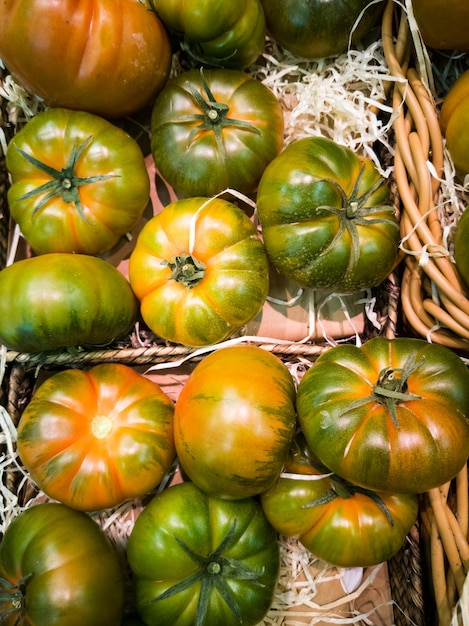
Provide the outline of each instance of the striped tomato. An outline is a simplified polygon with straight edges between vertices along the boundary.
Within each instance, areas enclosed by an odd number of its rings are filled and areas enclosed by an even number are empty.
[[[181,467],[197,486],[208,493],[220,497],[238,499],[256,495],[266,490],[278,477],[282,469],[296,425],[296,415],[294,407],[295,389],[289,370],[276,356],[256,346],[231,346],[214,351],[196,366],[181,392],[176,404],[174,419],[176,449]]]

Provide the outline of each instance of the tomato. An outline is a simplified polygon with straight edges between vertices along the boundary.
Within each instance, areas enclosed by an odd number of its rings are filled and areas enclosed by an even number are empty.
[[[51,253],[18,261],[0,271],[0,342],[12,350],[23,352],[38,352],[78,346],[107,344],[127,334],[134,325],[137,314],[137,303],[129,283],[121,273],[109,263],[97,257],[64,253]]]
[[[78,510],[93,511],[117,506],[128,499],[142,497],[158,485],[169,470],[175,457],[173,430],[173,403],[157,384],[124,364],[109,363],[95,366],[88,371],[70,369],[53,374],[37,389],[22,415],[18,427],[18,452],[25,467],[39,487],[50,497]]]
[[[57,108],[48,110],[35,116],[16,134],[8,145],[6,160],[12,183],[8,193],[10,213],[34,251],[39,254],[51,252],[74,252],[94,255],[108,251],[117,244],[120,238],[135,227],[149,201],[150,184],[143,154],[136,141],[122,130],[104,119],[89,113]]]
[[[155,163],[163,176],[180,196],[212,196],[228,188],[247,194],[254,190],[266,166],[281,150],[283,143],[284,118],[280,102],[264,84],[246,73],[235,70],[215,69],[211,70],[192,70],[181,73],[169,82],[156,99],[151,116],[151,148]]]
[[[416,22],[425,44],[430,47],[443,50],[459,50],[469,52],[469,34],[467,26],[469,19],[469,5],[466,0],[412,0],[412,7]]]
[[[135,113],[151,102],[168,79],[171,62],[171,48],[168,36],[162,22],[138,0],[65,0],[51,2],[47,0],[3,0],[0,4],[0,56],[10,73],[28,90],[50,105],[92,112],[105,117],[119,117]]]
[[[116,626],[120,621],[123,605],[124,591],[121,567],[117,554],[98,525],[85,513],[73,510],[59,503],[43,503],[22,511],[8,526],[0,546],[0,620],[4,626],[65,626]]]
[[[399,225],[393,208],[389,203],[389,190],[373,162],[369,158],[359,156],[347,147],[322,137],[308,137],[291,142],[267,167],[261,179],[257,194],[257,207],[266,249],[272,263],[281,273],[305,287],[343,292],[353,292],[379,285],[391,271],[397,259],[399,236]]]
[[[191,346],[207,345],[222,341],[258,314],[268,294],[268,264],[266,252],[253,224],[243,211],[229,202],[218,198],[190,198],[171,203],[160,213],[149,220],[140,233],[129,261],[129,277],[133,290],[141,302],[142,317],[151,330],[165,339]]]
[[[181,467],[193,482],[211,495],[231,499],[253,496],[263,492],[276,480],[282,469],[296,426],[296,416],[294,406],[295,390],[293,380],[286,365],[274,355],[256,346],[230,346],[218,350],[205,357],[194,369],[181,391],[176,404],[174,420],[176,450]]]
[[[467,207],[461,215],[456,224],[454,238],[454,257],[457,269],[462,278],[467,286],[469,286],[469,254],[467,246],[467,242],[469,238],[469,210]]]
[[[463,178],[467,174],[469,174],[469,70],[466,70],[454,83],[444,98],[441,109],[440,116],[440,124],[446,140],[446,146],[449,152],[458,174]]]
[[[352,41],[356,43],[366,36],[372,28],[378,26],[380,17],[384,7],[384,2],[374,3],[370,0],[306,0],[261,0],[264,11],[268,32],[273,39],[284,48],[296,55],[307,58],[320,58],[340,54],[348,48],[350,35],[352,32]],[[361,18],[356,28],[355,23]]]
[[[445,483],[454,477],[466,464],[469,452],[469,373],[461,359],[450,348],[418,339],[375,337],[359,347],[352,345],[337,346],[321,355],[300,381],[297,396],[298,417],[308,445],[316,457],[333,472],[353,483],[374,490],[401,493],[421,493]]]
[[[198,64],[225,67],[243,70],[256,61],[264,49],[266,29],[264,14],[260,0],[147,0],[171,32],[179,39],[181,48]]]
[[[331,473],[325,468],[310,461],[300,446],[302,437],[298,436],[291,454],[292,458],[287,461],[285,469],[277,483],[261,496],[261,503],[268,520],[279,533],[285,536],[297,536],[301,544],[318,558],[338,567],[366,567],[386,561],[399,551],[418,514],[418,497],[413,494],[400,495],[374,492],[356,486]]]
[[[145,623],[163,626],[221,626],[253,626],[261,621],[271,605],[279,571],[279,547],[275,531],[267,521],[260,505],[252,498],[235,501],[228,501],[208,496],[191,483],[179,483],[156,495],[139,516],[128,540],[127,553],[135,584],[137,608]]]

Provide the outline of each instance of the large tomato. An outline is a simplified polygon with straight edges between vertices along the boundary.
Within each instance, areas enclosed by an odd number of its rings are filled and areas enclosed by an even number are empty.
[[[53,374],[37,389],[22,415],[18,427],[18,452],[25,467],[39,487],[50,497],[78,510],[93,511],[116,506],[128,499],[142,497],[160,483],[170,468],[175,456],[173,429],[173,403],[157,384],[124,364],[99,364],[88,371],[70,369]]]
[[[463,178],[469,173],[469,70],[466,70],[454,83],[444,98],[440,115],[440,124],[445,137],[447,148],[456,168],[458,174]]]
[[[89,113],[57,108],[48,110],[35,116],[16,134],[8,145],[6,161],[12,184],[8,192],[9,211],[34,251],[39,254],[50,252],[70,252],[90,254],[100,254],[112,248],[122,237],[136,226],[149,200],[150,184],[143,154],[135,140],[122,130],[102,118]]]
[[[253,499],[248,498],[232,502],[211,497],[202,492],[192,483],[181,483],[167,489],[154,497],[137,519],[128,542],[127,553],[135,584],[137,609],[146,623],[162,626],[221,626],[253,626],[261,622],[271,605],[279,571],[279,548],[275,531],[267,521],[260,505]]]
[[[326,468],[309,460],[299,444],[304,445],[300,437],[296,437],[295,446],[282,474],[277,483],[261,496],[261,503],[268,520],[279,533],[286,536],[295,536],[314,556],[339,567],[365,567],[386,561],[399,551],[418,514],[418,497],[413,494],[395,494],[374,492],[354,485],[329,472]]]
[[[361,40],[371,29],[379,24],[379,19],[384,7],[385,1],[375,3],[369,0],[303,0],[262,0],[268,32],[275,41],[291,52],[299,56],[307,58],[320,58],[339,54],[345,51],[349,44],[350,34],[354,43]],[[358,26],[354,28],[358,19]]]
[[[117,117],[134,113],[150,102],[165,83],[169,75],[171,60],[171,48],[167,34],[161,21],[138,0],[3,0],[0,4],[0,56],[13,76],[30,91],[50,105],[87,111],[108,117]]]
[[[469,453],[469,372],[460,358],[448,348],[419,339],[375,337],[362,346],[346,345],[335,347],[321,355],[300,381],[297,397],[298,418],[308,444],[315,456],[333,472],[355,484],[374,490],[402,493],[421,493],[445,483],[454,477],[466,464]]]
[[[273,93],[260,81],[241,71],[218,69],[200,71],[194,69],[180,74],[169,82],[156,99],[151,118],[151,147],[155,163],[165,179],[181,196],[213,196],[229,187],[246,194],[254,190],[266,166],[281,150],[283,143],[284,118],[280,103]]]
[[[469,19],[469,3],[465,0],[412,0],[413,12],[423,39],[426,45],[433,48],[444,50],[459,50],[469,52],[469,31],[468,27]]]
[[[257,196],[257,207],[266,249],[271,261],[281,273],[303,286],[315,289],[328,289],[340,292],[353,292],[379,285],[392,270],[397,258],[399,237],[399,225],[393,208],[389,203],[389,190],[373,162],[365,157],[361,157],[348,148],[324,137],[308,137],[292,142],[268,165],[260,181]]]
[[[296,427],[296,416],[294,406],[295,390],[293,380],[287,367],[275,356],[256,346],[232,346],[220,349],[205,357],[195,368],[183,387],[176,403],[174,419],[176,450],[181,466],[188,476],[202,489],[215,496],[236,499],[257,495],[269,488],[279,475],[288,453],[290,442]]]
[[[151,330],[165,339],[191,346],[206,345],[222,341],[258,314],[268,293],[268,262],[264,247],[251,220],[243,211],[228,201],[218,198],[191,198],[173,202],[148,222],[140,233],[129,263],[129,277],[133,290],[141,302],[142,317]]]
[[[57,503],[47,503],[34,506],[19,514],[8,526],[0,546],[0,620],[3,626],[65,626],[116,626],[120,621],[123,605],[124,591],[121,565],[116,553],[99,526],[86,514]]]
[[[266,29],[264,14],[260,0],[146,0],[154,9],[173,35],[179,39],[181,47],[197,64],[243,69],[256,61],[264,49]]]
[[[109,263],[97,257],[65,253],[51,253],[18,261],[0,271],[0,342],[11,349],[23,352],[38,352],[78,346],[107,344],[127,334],[135,323],[137,312],[137,302],[129,283],[121,273]]]

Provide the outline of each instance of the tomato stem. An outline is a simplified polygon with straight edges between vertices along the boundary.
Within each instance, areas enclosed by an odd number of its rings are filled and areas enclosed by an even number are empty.
[[[27,574],[20,579],[17,584],[13,584],[4,578],[0,576],[0,621],[3,621],[12,615],[19,613],[15,620],[15,624],[22,623],[22,619],[24,614],[25,604],[25,597],[27,584],[33,574]],[[5,607],[9,605],[9,609]]]
[[[234,599],[226,580],[227,578],[257,581],[264,571],[258,572],[250,568],[240,561],[232,558],[224,557],[223,553],[236,541],[235,534],[237,523],[235,518],[226,536],[215,550],[206,557],[194,551],[175,534],[174,537],[179,546],[189,555],[191,559],[199,565],[199,569],[194,573],[183,579],[152,600],[152,602],[161,601],[189,588],[196,583],[200,583],[200,591],[196,614],[196,626],[203,626],[207,616],[211,594],[215,590],[223,599],[241,624],[241,618],[238,606]]]
[[[225,153],[223,139],[223,129],[229,127],[234,127],[258,134],[261,134],[258,128],[246,121],[228,117],[229,111],[229,106],[225,103],[218,102],[211,91],[206,80],[202,67],[200,71],[203,89],[205,93],[205,97],[189,82],[185,83],[186,88],[202,111],[202,114],[197,114],[183,116],[180,121],[184,123],[192,121],[200,121],[200,124],[193,129],[189,135],[187,144],[190,146],[196,135],[201,131],[212,131],[218,148],[221,153]]]
[[[336,180],[329,178],[320,179],[327,182],[336,189],[342,199],[342,209],[330,206],[320,206],[322,210],[332,213],[336,216],[339,222],[339,227],[333,239],[325,249],[321,252],[320,256],[325,256],[335,247],[345,231],[349,232],[352,241],[351,254],[354,263],[360,256],[360,241],[357,226],[369,226],[375,224],[388,224],[399,230],[399,225],[396,220],[383,218],[373,218],[372,214],[386,212],[394,216],[394,209],[391,205],[365,206],[369,199],[384,183],[384,179],[378,178],[365,192],[360,194],[361,181],[366,167],[362,166],[349,196]]]
[[[329,472],[328,468],[317,462],[311,462],[312,466],[323,473],[325,477],[330,483],[331,487],[327,492],[303,505],[303,508],[309,508],[328,504],[337,498],[347,499],[351,498],[358,493],[370,498],[378,507],[383,513],[391,526],[394,526],[393,518],[388,508],[383,500],[378,493],[369,489],[358,486],[348,481],[336,474]]]
[[[171,271],[170,279],[174,280],[178,282],[189,289],[195,286],[204,278],[206,265],[188,253],[184,253],[173,258],[171,262],[166,260],[162,261],[162,265],[166,265]]]
[[[32,214],[33,218],[42,207],[50,200],[56,197],[60,196],[64,202],[75,205],[81,218],[88,223],[89,221],[84,213],[80,197],[79,190],[81,186],[95,183],[118,176],[117,174],[98,175],[87,177],[79,177],[75,175],[76,164],[84,151],[92,141],[94,137],[90,136],[79,145],[75,143],[70,154],[67,164],[62,170],[58,170],[27,153],[23,150],[17,147],[16,148],[23,158],[35,167],[50,176],[51,180],[36,188],[16,199],[17,202],[37,196],[42,196],[35,206]]]

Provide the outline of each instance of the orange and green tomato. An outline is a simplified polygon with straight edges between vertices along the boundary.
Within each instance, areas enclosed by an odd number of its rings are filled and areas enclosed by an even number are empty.
[[[197,486],[213,496],[231,499],[238,499],[259,494],[269,488],[278,477],[283,467],[296,426],[296,416],[294,407],[295,389],[292,377],[286,365],[274,355],[256,346],[232,346],[219,349],[205,357],[194,369],[181,391],[176,404],[174,420],[176,450],[182,469]]]
[[[175,458],[173,427],[173,403],[157,384],[126,365],[110,363],[95,366],[89,370],[71,369],[55,373],[38,388],[21,416],[18,428],[18,452],[24,465],[37,485],[50,497],[76,509],[92,511],[114,507],[129,499],[142,497],[160,484]]]

